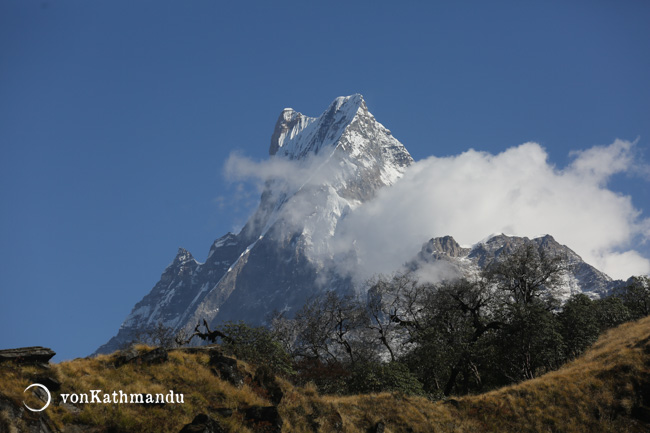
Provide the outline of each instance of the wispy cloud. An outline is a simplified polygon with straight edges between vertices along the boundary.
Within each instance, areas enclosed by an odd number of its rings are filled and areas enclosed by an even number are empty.
[[[262,191],[265,181],[274,180],[282,180],[292,185],[296,186],[307,178],[308,174],[307,170],[308,164],[298,164],[297,162],[281,158],[272,158],[268,160],[260,161],[255,161],[236,152],[232,152],[229,156],[224,165],[224,176],[229,180],[234,182],[239,181],[251,181]]]
[[[270,222],[274,221],[270,214],[275,212],[277,217],[284,223],[273,227],[279,240],[293,235],[295,231],[308,230],[312,248],[308,253],[322,255],[329,251],[328,242],[335,227],[337,220],[316,210],[327,208],[340,215],[348,205],[346,200],[327,201],[331,198],[330,189],[325,185],[340,184],[353,175],[353,171],[344,169],[338,164],[339,160],[331,158],[332,154],[325,153],[295,160],[291,160],[281,157],[276,157],[263,161],[255,161],[235,153],[230,155],[224,166],[224,174],[229,181],[254,185],[262,195],[262,204],[250,220],[249,228],[255,232],[264,228]],[[281,204],[280,208],[275,210],[276,204]]]

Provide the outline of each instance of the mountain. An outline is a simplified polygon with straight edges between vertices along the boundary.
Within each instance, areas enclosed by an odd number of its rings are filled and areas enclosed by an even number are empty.
[[[167,328],[189,331],[205,319],[210,325],[229,320],[243,320],[253,324],[261,324],[272,310],[289,311],[299,308],[310,296],[326,290],[353,291],[354,270],[357,259],[353,245],[338,245],[335,236],[337,228],[346,215],[362,204],[372,199],[381,188],[389,187],[399,179],[413,160],[406,148],[370,113],[362,96],[358,94],[335,99],[320,117],[308,117],[290,108],[284,109],[277,120],[272,136],[269,152],[275,175],[267,179],[257,209],[239,233],[227,233],[212,244],[205,262],[201,263],[182,247],[150,293],[137,303],[119,329],[118,334],[98,349],[96,353],[110,353],[137,337],[143,331],[161,324]],[[474,273],[503,251],[523,242],[525,238],[496,236],[471,248],[462,248],[450,237],[432,239],[409,265],[423,273],[435,271],[437,279]],[[571,259],[574,266],[571,274],[567,276],[568,292],[585,291],[596,297],[606,292],[612,283],[610,278],[585,263],[573,252],[548,237],[532,240],[542,247],[559,251]]]
[[[309,297],[320,290],[331,289],[346,290],[351,288],[350,278],[332,273],[330,264],[335,258],[330,243],[339,222],[351,210],[374,197],[379,189],[393,184],[413,161],[405,147],[369,112],[363,97],[359,94],[335,99],[320,117],[312,118],[287,107],[280,115],[273,132],[269,153],[272,161],[285,168],[285,173],[267,180],[257,209],[239,234],[227,233],[212,244],[205,263],[200,263],[187,251],[181,248],[150,293],[137,303],[120,328],[118,334],[98,349],[96,353],[108,353],[117,349],[143,330],[161,323],[168,328],[191,330],[201,319],[213,323],[227,320],[243,320],[258,324],[273,310],[287,310],[300,305]]]
[[[555,295],[561,300],[567,300],[572,294],[584,293],[593,299],[597,299],[609,294],[613,288],[624,282],[615,280],[583,261],[581,257],[568,247],[559,243],[549,234],[532,239],[526,237],[510,236],[503,234],[495,234],[469,247],[462,247],[450,236],[432,238],[422,246],[421,250],[414,259],[407,264],[407,269],[418,273],[426,279],[428,275],[435,275],[436,279],[450,279],[458,277],[473,277],[492,263],[502,259],[524,245],[531,245],[539,252],[551,257],[558,256],[563,259],[567,266],[567,270],[562,275],[563,282],[561,292]]]

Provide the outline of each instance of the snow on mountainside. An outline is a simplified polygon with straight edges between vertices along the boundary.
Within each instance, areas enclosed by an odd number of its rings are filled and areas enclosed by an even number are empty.
[[[97,353],[112,352],[137,337],[139,333],[160,324],[178,330],[192,331],[203,318],[211,324],[229,320],[241,320],[260,325],[272,310],[295,311],[311,296],[325,290],[353,291],[354,268],[358,264],[354,245],[339,245],[335,235],[340,224],[353,209],[374,198],[379,190],[393,185],[413,162],[408,150],[369,112],[361,94],[336,98],[322,115],[316,118],[309,117],[289,108],[282,110],[273,132],[269,151],[271,163],[281,164],[281,169],[266,180],[258,208],[238,234],[229,233],[214,241],[204,264],[198,262],[182,248],[153,288],[133,309],[120,328],[118,334],[98,349]],[[513,237],[495,236],[470,248],[462,248],[450,237],[432,239],[409,265],[426,277],[427,272],[439,279],[474,273],[500,253],[529,240]],[[572,272],[566,276],[568,292],[586,291],[593,297],[609,291],[611,279],[583,262],[576,254],[548,237],[532,240],[542,248],[557,251],[568,256],[574,265]]]
[[[525,237],[509,236],[502,234],[496,234],[489,237],[468,248],[463,248],[450,236],[434,238],[425,243],[421,250],[413,260],[407,264],[407,269],[417,272],[423,279],[451,279],[457,277],[464,277],[473,278],[478,276],[481,270],[489,266],[492,262],[500,260],[520,247],[525,244],[532,244],[539,252],[543,252],[550,257],[560,256],[568,266],[568,270],[562,275],[563,283],[563,291],[555,295],[562,301],[577,293],[584,293],[594,300],[610,293],[613,288],[623,283],[622,281],[614,281],[608,276],[583,261],[578,255],[565,245],[560,245],[550,234],[531,239]]]
[[[139,332],[160,323],[171,328],[192,330],[199,320],[207,319],[211,323],[227,320],[243,320],[259,324],[272,309],[285,310],[298,307],[310,296],[320,290],[331,289],[348,290],[351,284],[347,277],[336,275],[328,264],[334,257],[330,242],[338,224],[345,215],[360,204],[374,197],[378,189],[392,185],[413,161],[407,149],[369,112],[361,94],[336,98],[321,116],[312,118],[287,108],[281,113],[273,133],[269,152],[272,159],[290,161],[295,172],[292,176],[268,178],[257,209],[239,234],[227,234],[213,243],[205,264],[197,262],[182,248],[150,293],[139,302],[121,326],[117,336],[98,349],[98,353],[111,352],[132,339]]]

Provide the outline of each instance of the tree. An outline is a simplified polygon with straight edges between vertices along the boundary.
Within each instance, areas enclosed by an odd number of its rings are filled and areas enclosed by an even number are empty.
[[[348,388],[348,380],[356,365],[376,361],[377,348],[368,334],[366,327],[368,320],[365,305],[352,295],[342,295],[332,291],[328,291],[307,301],[291,320],[277,313],[271,321],[274,333],[283,334],[285,338],[280,339],[288,350],[293,359],[299,382],[313,381],[322,393],[346,393]]]
[[[409,291],[411,295],[416,293],[419,300],[417,307],[418,314],[409,318],[393,315],[399,324],[409,330],[410,341],[416,346],[401,358],[411,369],[421,382],[428,393],[449,395],[453,392],[467,393],[472,389],[481,389],[483,385],[483,366],[489,364],[485,358],[491,350],[484,342],[487,336],[503,325],[492,315],[494,296],[482,280],[474,280],[460,279],[455,281],[442,283],[435,285],[415,285]]]
[[[607,296],[607,297],[594,301],[596,311],[597,319],[601,333],[606,330],[615,327],[632,319],[632,315],[620,297],[616,296]]]
[[[200,330],[201,323],[197,323],[194,332],[185,339],[184,336],[180,336],[175,339],[180,346],[189,344],[194,337],[198,337],[204,341],[208,341],[212,343],[216,343],[219,338],[226,341],[233,342],[230,338],[217,329],[213,330],[210,329],[209,325],[205,319],[203,319],[203,326],[206,331],[202,332]]]
[[[575,358],[581,354],[596,341],[601,331],[597,304],[584,294],[578,294],[571,297],[564,305],[558,317],[561,325],[561,331],[563,338],[566,353],[568,358]]]
[[[564,362],[564,348],[559,323],[555,315],[539,302],[535,302],[525,306],[518,305],[510,309],[507,325],[500,329],[497,336],[499,359],[499,370],[508,382],[516,382],[533,378],[548,371],[556,369]]]
[[[505,303],[524,305],[529,305],[539,300],[546,304],[550,308],[555,308],[558,304],[554,294],[562,284],[562,276],[568,270],[569,266],[565,258],[559,255],[551,255],[543,249],[539,248],[532,242],[526,242],[501,259],[497,259],[484,270],[483,276],[494,284],[499,291],[507,296]]]
[[[554,294],[562,286],[562,278],[569,267],[564,257],[550,254],[532,242],[526,242],[501,259],[496,259],[482,274],[493,287],[500,300],[500,314],[505,325],[499,331],[502,372],[509,381],[515,381],[533,378],[539,373],[558,367],[562,359],[563,343],[557,320],[552,311],[560,305]]]
[[[269,367],[274,373],[289,376],[294,374],[290,355],[285,351],[281,343],[276,340],[272,331],[264,326],[254,327],[242,322],[227,322],[217,328],[222,340],[221,346],[225,353],[229,354],[241,360],[260,366],[264,365]]]
[[[426,295],[427,287],[420,285],[409,273],[398,273],[390,277],[379,276],[367,282],[367,299],[366,310],[367,316],[366,327],[379,341],[385,347],[389,354],[392,362],[396,361],[397,353],[397,346],[404,343],[406,333],[412,333],[414,328],[418,328]]]
[[[633,319],[638,319],[650,315],[650,276],[636,276],[630,278],[625,286],[619,288],[615,291],[615,295],[621,298],[624,305],[628,308]]]
[[[419,395],[424,394],[422,385],[406,365],[398,362],[381,363],[379,362],[368,362],[366,363],[358,363],[354,368],[347,383],[347,393],[354,394],[363,394],[385,392],[401,392],[408,395]]]
[[[325,362],[348,362],[352,364],[367,356],[366,351],[368,346],[358,331],[365,325],[366,319],[364,306],[351,295],[340,295],[333,291],[329,291],[324,294],[310,300],[295,314],[295,325],[298,330],[294,344],[294,354],[298,357],[314,359]]]
[[[275,310],[269,316],[268,320],[272,334],[274,340],[278,342],[289,355],[293,357],[294,355],[295,344],[299,331],[296,321],[290,318],[283,312]]]

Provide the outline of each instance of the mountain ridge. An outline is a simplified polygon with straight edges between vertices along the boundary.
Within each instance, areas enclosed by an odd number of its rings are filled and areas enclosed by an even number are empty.
[[[272,175],[266,178],[258,207],[239,233],[228,233],[213,241],[204,264],[196,261],[189,252],[181,248],[152,290],[138,302],[122,324],[117,334],[95,352],[109,353],[128,343],[140,332],[160,324],[173,330],[191,332],[196,324],[205,320],[211,324],[229,320],[243,320],[255,324],[263,323],[266,316],[273,311],[295,311],[309,298],[326,290],[352,292],[356,289],[353,272],[358,261],[354,245],[333,245],[337,228],[349,213],[374,198],[380,189],[392,186],[414,161],[408,150],[370,113],[362,96],[337,97],[319,117],[308,117],[288,107],[282,111],[275,125],[269,148],[270,164],[278,164]],[[524,241],[495,236],[468,250],[449,237],[438,238],[428,256],[420,251],[408,266],[437,265],[438,277],[463,275],[462,266],[469,266],[475,274],[493,250],[480,252],[474,248],[478,245],[493,245],[498,241],[520,243]],[[583,262],[576,253],[567,253],[580,267],[580,272],[569,277],[570,292],[581,291],[581,281],[598,284],[593,296],[600,296],[607,292],[611,279]],[[453,251],[453,261],[430,255],[439,249]],[[562,247],[547,241],[549,249]],[[470,257],[471,251],[476,251],[476,257]]]
[[[562,301],[566,301],[572,294],[583,293],[593,299],[597,299],[609,295],[614,288],[624,283],[623,281],[615,280],[583,261],[581,257],[568,247],[557,242],[552,236],[548,234],[532,238],[520,236],[511,236],[503,234],[493,234],[468,248],[460,246],[452,236],[435,237],[424,243],[420,251],[406,266],[409,270],[419,272],[426,271],[427,266],[434,266],[442,264],[446,267],[447,272],[442,272],[438,267],[437,272],[446,277],[476,277],[494,262],[500,260],[501,256],[508,255],[524,245],[533,245],[539,253],[552,257],[560,256],[568,267],[562,274],[564,290],[555,295]]]
[[[292,109],[284,109],[275,126],[269,150],[272,161],[290,161],[295,172],[267,178],[258,208],[238,234],[229,233],[213,242],[205,263],[183,261],[184,250],[163,273],[159,282],[134,308],[120,328],[117,336],[98,349],[96,353],[106,353],[118,348],[140,330],[160,323],[169,328],[190,330],[201,320],[247,320],[259,323],[273,308],[284,310],[301,305],[308,297],[325,288],[351,290],[351,282],[348,277],[332,274],[330,264],[335,254],[329,243],[341,219],[354,208],[374,197],[379,189],[393,184],[413,161],[407,150],[368,110],[362,95],[335,98],[320,117],[310,118]]]

